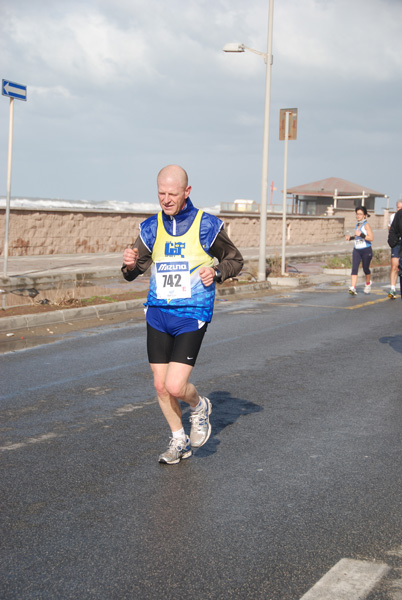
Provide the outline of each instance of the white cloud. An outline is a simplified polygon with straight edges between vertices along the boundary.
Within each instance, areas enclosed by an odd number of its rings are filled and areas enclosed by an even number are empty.
[[[401,73],[402,65],[402,3],[379,0],[372,0],[368,2],[364,0],[306,0],[302,2],[291,0],[285,3],[277,3],[275,42],[276,51],[284,58],[296,77],[310,77],[317,71],[326,73],[328,79],[338,76],[350,81],[371,79],[373,83],[385,81]]]
[[[30,86],[30,94],[37,95],[40,97],[47,96],[51,95],[55,100],[60,99],[66,99],[71,100],[73,97],[70,91],[64,87],[59,85],[52,88],[46,87]]]
[[[31,78],[45,78],[59,85],[66,81],[68,85],[103,86],[152,77],[153,73],[150,63],[143,59],[147,53],[147,47],[142,34],[134,29],[128,30],[119,29],[115,24],[108,22],[105,16],[84,8],[68,13],[61,22],[51,15],[15,15],[9,19],[10,47],[18,50],[18,54],[27,55]],[[9,49],[9,59],[13,62]]]

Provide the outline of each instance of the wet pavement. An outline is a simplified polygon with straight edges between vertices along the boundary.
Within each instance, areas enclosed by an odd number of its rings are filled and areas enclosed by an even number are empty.
[[[146,354],[145,323],[133,321],[110,327],[101,326],[69,334],[55,343],[1,356],[2,381],[2,535],[4,577],[0,580],[0,597],[8,599],[163,600],[298,600],[342,559],[394,566],[393,579],[401,572],[401,513],[400,509],[402,456],[400,382],[397,376],[402,350],[402,337],[394,330],[401,303],[387,301],[378,286],[369,298],[362,294],[355,298],[329,285],[324,289],[297,290],[217,303],[213,324],[208,330],[191,381],[212,400],[212,434],[207,444],[195,451],[192,458],[173,466],[158,464],[157,455],[167,447],[169,432],[158,407]],[[387,587],[369,596],[369,600],[389,600],[392,579],[381,583]],[[184,426],[188,432],[188,412],[184,414]],[[357,595],[342,595],[349,600],[356,600]]]

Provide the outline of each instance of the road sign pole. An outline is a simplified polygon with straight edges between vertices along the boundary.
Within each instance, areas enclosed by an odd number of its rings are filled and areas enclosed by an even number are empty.
[[[285,258],[286,234],[286,215],[287,205],[286,207],[287,199],[287,173],[288,151],[289,125],[289,119],[291,112],[286,111],[285,120],[285,139],[284,162],[284,175],[283,198],[283,203],[282,226],[282,246],[281,269],[281,274],[284,275],[286,274]]]
[[[27,86],[2,79],[2,95],[10,98],[9,121],[9,132],[8,155],[7,184],[6,214],[5,223],[4,250],[4,259],[3,263],[4,269],[4,276],[7,277],[7,267],[9,248],[8,249],[9,227],[10,211],[11,189],[12,152],[13,140],[13,127],[14,105],[14,98],[25,101],[27,100]]]
[[[13,138],[13,128],[14,106],[14,98],[10,98],[9,123],[8,157],[7,182],[6,216],[5,225],[4,252],[4,276],[7,276],[8,248],[8,240],[10,209],[11,187],[12,156]]]
[[[286,222],[287,200],[287,173],[288,151],[288,140],[297,140],[297,118],[298,109],[280,109],[280,118],[279,139],[285,141],[284,164],[284,175],[282,221],[282,249],[281,274],[285,276],[285,260],[286,234]]]

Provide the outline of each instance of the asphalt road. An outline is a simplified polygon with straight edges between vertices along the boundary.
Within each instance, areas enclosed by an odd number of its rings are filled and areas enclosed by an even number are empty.
[[[207,599],[298,600],[343,557],[388,565],[392,570],[368,600],[388,600],[401,566],[402,489],[401,301],[388,301],[380,290],[370,296],[351,297],[337,287],[328,285],[317,289],[217,302],[215,317],[207,333],[192,380],[213,403],[211,440],[190,459],[174,466],[158,465],[157,456],[166,446],[169,434],[156,402],[145,352],[145,327],[140,319],[60,335],[58,341],[0,356],[0,366],[3,377],[1,400],[2,575],[0,597],[6,599]]]

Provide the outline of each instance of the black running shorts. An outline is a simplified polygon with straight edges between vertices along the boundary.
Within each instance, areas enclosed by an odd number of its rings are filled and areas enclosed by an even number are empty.
[[[150,364],[167,364],[170,362],[176,362],[194,366],[207,328],[207,322],[199,329],[195,331],[187,332],[174,336],[156,329],[151,326],[147,323],[147,345],[148,359]]]

